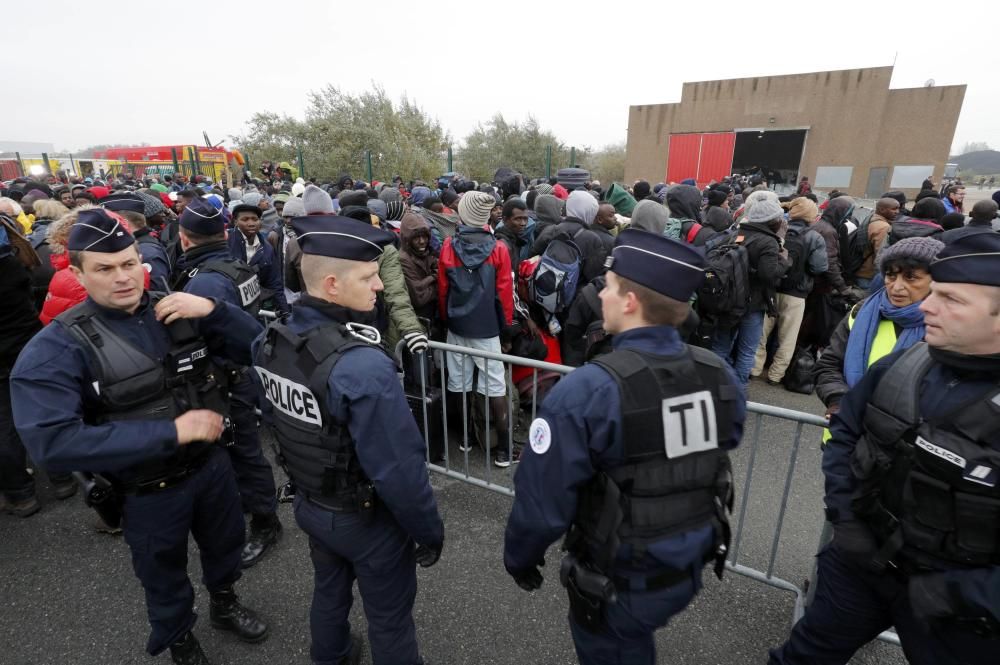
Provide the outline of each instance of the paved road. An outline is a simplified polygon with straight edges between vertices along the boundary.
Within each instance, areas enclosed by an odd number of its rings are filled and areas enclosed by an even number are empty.
[[[131,571],[128,551],[121,539],[93,533],[93,517],[78,498],[56,503],[46,485],[42,486],[43,511],[27,521],[0,515],[0,664],[20,665],[136,663],[168,662],[167,655],[154,661],[142,651],[147,634],[141,590]],[[545,586],[531,595],[520,591],[504,572],[501,559],[503,530],[511,498],[435,474],[433,480],[447,529],[447,546],[438,566],[420,571],[416,621],[423,654],[434,665],[498,664],[567,664],[576,662],[565,622],[566,600],[555,578],[559,556],[555,548],[549,552]],[[659,662],[683,665],[765,663],[767,649],[783,641],[791,625],[793,596],[730,572],[721,583],[706,572],[704,589],[689,609],[658,635]],[[245,645],[212,630],[204,619],[195,630],[216,663],[271,664],[308,664],[308,605],[312,587],[306,540],[294,524],[287,504],[280,510],[286,527],[281,547],[245,575],[237,588],[245,602],[264,613],[273,626],[270,638],[260,646]],[[740,561],[760,569],[766,566],[793,433],[789,424],[763,418]],[[819,532],[821,515],[818,432],[807,426],[796,466],[787,518],[774,573],[798,584],[808,576]],[[750,393],[753,400],[821,414],[818,400],[754,382]],[[852,663],[895,665],[905,662],[898,648],[880,644],[865,648]],[[736,456],[737,469],[745,470],[750,450],[746,445]],[[197,551],[191,547],[191,579],[200,579]],[[471,454],[471,472],[484,473],[482,456]],[[509,484],[511,473],[491,470],[493,482]],[[200,588],[196,601],[203,614],[207,612],[207,594]],[[453,465],[465,461],[454,445],[450,450]],[[359,602],[354,610],[356,626],[364,626]]]

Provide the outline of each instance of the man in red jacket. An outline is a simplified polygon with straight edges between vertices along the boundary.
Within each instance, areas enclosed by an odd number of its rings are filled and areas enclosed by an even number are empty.
[[[487,224],[496,199],[485,192],[469,191],[459,200],[458,210],[461,223],[454,237],[445,239],[439,260],[438,279],[438,301],[442,320],[448,325],[447,343],[497,353],[501,353],[501,335],[513,334],[513,285],[510,256],[504,243],[498,242]],[[477,392],[490,398],[491,421],[495,426],[500,444],[494,455],[494,465],[507,468],[512,462],[506,444],[508,429],[505,370],[502,363],[455,353],[446,353],[449,409],[454,413],[461,413],[460,395],[472,391],[473,363],[478,370]]]

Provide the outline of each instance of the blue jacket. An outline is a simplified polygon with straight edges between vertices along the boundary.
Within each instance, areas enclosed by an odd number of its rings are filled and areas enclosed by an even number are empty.
[[[539,418],[547,423],[551,433],[551,445],[540,455],[530,445],[524,448],[519,469],[514,479],[516,496],[506,530],[504,560],[509,571],[523,570],[540,562],[548,546],[567,531],[576,514],[578,490],[601,470],[622,465],[624,451],[621,429],[621,400],[617,383],[602,367],[588,363],[561,379],[547,396],[540,409]],[[715,538],[710,525],[652,543],[648,549],[649,567],[700,568]],[[668,356],[681,354],[685,346],[674,327],[659,326],[635,329],[613,336],[614,349],[632,349]],[[746,402],[742,397],[735,402],[737,410],[732,439],[719,441],[719,447],[726,450],[736,448],[742,436]],[[730,381],[735,387],[741,384],[727,365]],[[619,557],[631,555],[620,550]]]
[[[347,351],[335,365],[329,377],[326,410],[335,421],[346,424],[353,440],[360,465],[375,487],[379,499],[390,511],[403,529],[420,545],[438,545],[443,542],[444,530],[430,483],[425,461],[426,445],[409,409],[393,361],[379,348],[356,347]],[[298,334],[333,321],[328,314],[308,305],[297,303],[292,306],[287,325]],[[262,341],[261,336],[254,344],[254,354]]]
[[[139,250],[143,263],[149,266],[151,290],[156,291],[164,290],[171,274],[171,266],[166,250],[159,241],[139,241]],[[148,237],[152,239],[149,229],[140,229],[134,234],[138,238]]]
[[[879,382],[887,370],[905,351],[899,351],[886,356],[873,365],[862,379],[840,400],[840,411],[831,417],[831,439],[823,449],[823,468],[825,479],[827,518],[835,524],[854,519],[850,503],[858,484],[851,470],[850,461],[856,443],[864,432],[863,421],[867,406]],[[984,395],[996,386],[996,370],[977,373],[960,372],[936,362],[923,379],[920,396],[920,412],[925,419],[933,419],[948,415],[956,409]],[[1000,567],[993,567],[946,571],[932,574],[947,584],[953,583],[964,603],[975,611],[987,611],[1000,620]],[[1000,438],[992,445],[1000,450]]]
[[[11,376],[11,398],[16,426],[32,459],[47,471],[61,473],[74,471],[115,472],[148,460],[168,457],[179,448],[173,419],[120,421],[91,426],[83,421],[85,406],[99,408],[97,381],[86,352],[58,322],[47,326],[30,341],[19,356]],[[237,307],[219,301],[210,316],[194,321],[200,333],[206,340],[212,353],[241,364],[251,363],[250,345],[261,329],[261,324]],[[155,320],[155,314],[145,295],[143,302],[133,316],[117,310],[105,310],[104,318],[112,329],[130,342],[161,359],[171,345],[167,327]]]
[[[205,271],[199,271],[190,278],[183,290],[188,293],[210,298],[214,298],[235,306],[242,308],[242,302],[236,287],[230,279],[221,273]],[[228,260],[232,258],[227,245],[221,241],[210,246],[205,246],[188,250],[181,258],[178,264],[178,271],[184,271],[214,260]]]
[[[231,257],[240,260],[257,269],[262,291],[262,300],[274,299],[276,308],[280,312],[288,312],[288,305],[284,291],[283,272],[283,266],[279,261],[272,245],[268,242],[264,233],[257,233],[260,247],[251,260],[247,262],[246,239],[243,233],[235,229],[231,229],[228,236],[228,244]]]

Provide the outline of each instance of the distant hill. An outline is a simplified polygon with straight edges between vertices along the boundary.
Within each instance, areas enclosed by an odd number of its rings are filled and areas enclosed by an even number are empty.
[[[957,164],[960,171],[970,171],[977,175],[983,175],[1000,174],[1000,151],[994,150],[986,150],[966,153],[962,155],[949,157],[949,162]]]

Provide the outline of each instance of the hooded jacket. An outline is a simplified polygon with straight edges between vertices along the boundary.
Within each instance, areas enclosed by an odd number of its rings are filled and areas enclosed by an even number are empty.
[[[701,224],[702,216],[701,217],[702,196],[701,192],[697,187],[690,185],[676,185],[669,188],[667,194],[667,202],[671,217],[682,221],[681,237],[686,239],[692,227],[695,223]],[[694,237],[692,244],[696,246],[703,246],[716,233],[712,228],[703,225]]]
[[[774,304],[777,286],[790,267],[790,262],[781,256],[781,239],[763,223],[744,223],[740,228],[738,236],[743,238],[742,243],[746,249],[750,271],[748,312],[765,311],[772,315],[776,314]]]
[[[489,229],[462,225],[454,236],[446,239],[442,248],[438,269],[438,300],[441,319],[447,322],[449,330],[465,337],[483,339],[499,336],[503,327],[511,325],[513,318],[513,284],[510,258],[505,244],[498,242]],[[485,273],[479,271],[488,266],[492,276],[491,282],[483,285],[483,292],[470,301],[463,298],[473,293],[474,286]],[[462,311],[462,315],[449,319],[449,308]],[[455,296],[455,302],[448,302],[451,294]]]
[[[283,268],[272,245],[267,240],[266,235],[262,232],[257,232],[257,241],[261,245],[251,259],[247,262],[247,239],[241,231],[234,229],[228,233],[228,246],[230,257],[242,261],[257,270],[262,291],[261,300],[273,299],[276,309],[280,312],[288,312],[288,305],[284,291]]]
[[[540,237],[544,230],[548,227],[557,225],[562,222],[562,203],[559,199],[552,195],[547,195],[543,194],[538,196],[535,201],[534,210],[537,218],[536,233],[536,238]]]
[[[647,200],[639,201],[634,208],[631,220],[630,227],[650,232],[656,235],[663,235],[670,217],[669,211],[666,207],[659,203]]]
[[[627,217],[631,217],[637,204],[636,199],[617,183],[613,183],[604,196],[605,201],[613,206],[618,214]]]
[[[815,292],[822,294],[833,292],[841,292],[847,289],[841,256],[846,255],[847,245],[847,234],[843,223],[849,218],[854,206],[854,200],[848,197],[839,197],[829,201],[819,221],[812,228],[822,236],[825,242],[828,258],[828,271],[816,279]]]
[[[4,242],[0,247],[0,302],[4,302],[4,315],[0,320],[0,376],[7,377],[20,351],[41,327],[39,323],[32,295],[30,273],[14,252],[10,244]],[[75,282],[75,277],[69,275]]]
[[[399,259],[412,306],[418,317],[434,319],[437,304],[438,290],[437,282],[438,260],[431,252],[429,242],[425,252],[421,256],[413,248],[413,239],[425,235],[429,241],[431,233],[428,224],[416,213],[407,213],[402,219],[400,231],[401,246],[399,252]]]

